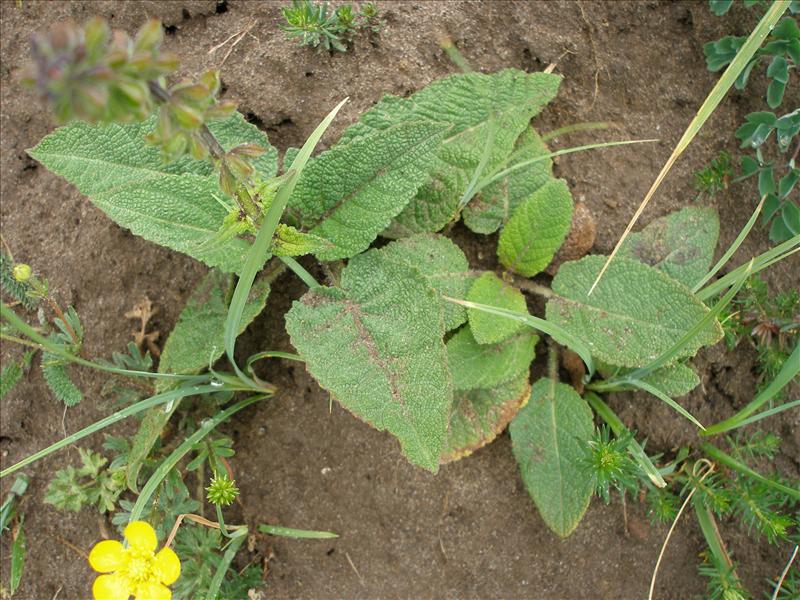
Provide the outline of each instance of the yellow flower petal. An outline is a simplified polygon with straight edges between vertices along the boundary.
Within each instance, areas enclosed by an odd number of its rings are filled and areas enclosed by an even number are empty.
[[[155,582],[149,582],[139,585],[135,592],[134,597],[135,600],[171,600],[171,592],[167,587]]]
[[[124,565],[126,556],[126,550],[120,542],[115,540],[106,540],[100,542],[93,547],[88,558],[90,566],[96,571],[103,573],[108,573],[118,570]]]
[[[156,554],[155,559],[154,570],[161,583],[167,585],[171,585],[179,578],[181,570],[181,563],[176,553],[170,548],[164,547]]]
[[[128,587],[126,579],[120,575],[114,574],[110,575],[101,575],[95,579],[92,590],[94,600],[128,600],[132,592]]]
[[[154,552],[158,543],[155,531],[146,521],[135,521],[127,525],[124,531],[124,536],[131,547],[137,550],[145,552]]]

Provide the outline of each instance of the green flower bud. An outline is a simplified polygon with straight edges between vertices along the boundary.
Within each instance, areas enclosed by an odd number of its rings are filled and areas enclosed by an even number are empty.
[[[231,504],[235,500],[239,493],[234,481],[225,474],[221,474],[215,473],[208,487],[206,488],[208,501],[213,504],[226,506]]]
[[[14,265],[12,273],[15,280],[21,283],[27,282],[30,278],[32,274],[32,268],[27,264],[19,263]]]

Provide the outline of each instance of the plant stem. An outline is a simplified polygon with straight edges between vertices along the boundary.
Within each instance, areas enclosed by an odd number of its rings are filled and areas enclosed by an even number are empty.
[[[704,443],[699,448],[710,457],[720,463],[728,467],[784,493],[796,500],[800,500],[800,490],[790,488],[780,483],[767,478],[763,476],[746,465],[727,454],[712,444]]]
[[[226,153],[224,149],[207,126],[204,123],[199,130],[199,136],[206,146],[211,156],[216,160],[220,160],[224,157]],[[148,87],[151,93],[158,103],[163,104],[168,104],[171,100],[171,95],[169,91],[164,88],[156,81],[148,81]]]

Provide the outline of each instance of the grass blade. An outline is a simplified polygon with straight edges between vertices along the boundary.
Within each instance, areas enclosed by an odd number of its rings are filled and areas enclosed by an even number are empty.
[[[613,142],[605,142],[586,145],[568,148],[556,151],[536,157],[526,161],[521,162],[500,171],[491,176],[489,179],[482,181],[476,186],[473,193],[476,194],[486,187],[499,180],[518,170],[539,162],[560,156],[594,149],[634,144],[658,142],[658,139],[647,139],[643,140],[629,140]]]
[[[783,388],[796,378],[800,370],[800,344],[797,344],[777,375],[768,386],[764,389],[746,406],[733,416],[710,427],[702,434],[708,436],[713,435],[741,427],[745,424],[746,419],[752,415],[762,406],[777,395]],[[768,411],[770,415],[763,415],[760,419],[777,413]],[[787,407],[777,407],[785,411]]]
[[[674,400],[659,389],[642,380],[632,379],[627,382],[628,383],[655,396],[667,404],[682,416],[690,421],[702,430],[704,431],[705,427],[690,413]]]
[[[56,451],[128,417],[139,413],[153,407],[168,403],[187,396],[207,394],[219,392],[221,388],[217,386],[207,385],[197,385],[193,386],[183,387],[147,398],[94,423],[83,429],[31,455],[0,472],[0,479]]]
[[[560,344],[573,350],[579,355],[586,365],[589,377],[595,372],[590,348],[580,340],[559,326],[540,318],[524,313],[520,313],[496,307],[443,296],[444,299],[466,307],[509,318],[524,324],[550,336]]]
[[[747,264],[743,264],[716,281],[708,285],[697,293],[697,297],[704,302],[709,298],[715,296],[737,281],[743,271],[751,268],[751,274],[755,274],[777,262],[786,258],[800,249],[800,234],[751,259],[752,267]]]
[[[790,0],[778,0],[771,5],[711,91],[692,120],[650,188],[597,277],[588,293],[591,294],[652,197],[678,158],[686,149],[730,89],[769,33],[790,4]]]
[[[332,532],[309,530],[296,529],[278,526],[274,526],[265,524],[262,524],[257,527],[260,532],[271,535],[301,539],[326,539],[339,538],[338,534]]]
[[[784,411],[792,409],[800,406],[800,400],[794,400],[759,413],[743,420],[741,422],[738,426],[743,427],[759,421]],[[703,433],[703,435],[709,435],[711,434]]]
[[[750,218],[735,240],[715,265],[692,289],[692,293],[697,293],[730,259],[743,242],[756,222],[757,218],[760,213],[767,196],[764,195]]]
[[[281,216],[299,178],[319,140],[332,122],[336,115],[348,99],[346,98],[335,107],[316,128],[296,156],[286,174],[287,178],[278,191],[265,216],[255,241],[249,250],[229,307],[225,324],[225,349],[229,360],[240,378],[247,379],[236,364],[234,356],[235,343],[242,316],[249,294],[257,273],[261,268],[268,253],[268,249]]]
[[[161,462],[142,489],[131,511],[129,522],[140,520],[147,502],[166,476],[191,449],[220,424],[237,412],[258,401],[262,400],[265,396],[251,396],[232,405],[203,422],[195,432],[184,440],[172,453]]]
[[[712,444],[704,443],[700,447],[701,450],[714,460],[724,465],[775,489],[784,493],[795,500],[800,501],[800,490],[791,488],[778,482],[763,476],[746,465],[730,456]]]
[[[235,556],[242,545],[247,538],[247,528],[236,530],[233,538],[228,545],[218,565],[215,574],[210,583],[205,596],[206,600],[217,600],[219,591],[226,574]]]

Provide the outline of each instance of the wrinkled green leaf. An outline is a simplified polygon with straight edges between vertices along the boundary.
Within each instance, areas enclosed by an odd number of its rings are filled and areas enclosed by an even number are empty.
[[[688,207],[654,220],[641,231],[630,234],[618,251],[618,256],[634,259],[659,269],[689,287],[694,286],[708,271],[711,266],[719,235],[719,217],[714,209],[703,207]]]
[[[193,291],[163,349],[159,364],[159,373],[197,374],[220,358],[224,351],[224,326],[228,308],[227,302],[231,284],[230,276],[216,270],[210,270]],[[178,405],[172,404],[166,409],[162,407],[152,408],[145,413],[139,428],[132,440],[126,476],[128,487],[136,492],[138,476],[143,463]],[[254,284],[242,317],[239,334],[263,311],[270,290],[270,284],[280,271],[272,271]],[[158,390],[165,391],[172,384],[159,379]]]
[[[438,470],[439,459],[444,445],[453,393],[443,338],[444,322],[442,306],[438,295],[417,270],[385,258],[380,250],[371,250],[352,259],[342,273],[341,288],[317,288],[306,293],[286,315],[286,324],[292,343],[306,362],[307,369],[326,390],[348,410],[379,430],[387,430],[399,440],[404,453],[410,462],[434,472]]]
[[[366,249],[377,236],[410,201],[424,181],[427,168],[440,144],[448,125],[427,121],[418,121],[399,124],[345,144],[338,144],[309,162],[289,200],[288,213],[313,234],[329,241],[333,248],[317,251],[315,255],[322,260],[332,260],[351,257]]]
[[[392,242],[380,250],[383,259],[401,264],[415,269],[438,294],[457,299],[465,299],[472,279],[468,272],[469,264],[462,250],[446,237],[434,234],[420,234]],[[458,304],[442,301],[446,331],[454,329],[467,321],[466,309]]]
[[[493,387],[456,391],[451,412],[447,439],[441,459],[442,464],[463,458],[494,440],[506,427],[528,400],[531,389],[526,372],[510,381]]]
[[[707,307],[690,293],[689,289],[662,272],[632,259],[620,258],[612,261],[605,275],[592,294],[587,294],[606,259],[595,255],[562,265],[552,283],[552,288],[556,295],[547,302],[546,318],[587,343],[596,357],[608,363],[629,367],[644,366],[677,343],[708,311]],[[715,320],[713,324],[703,330],[677,353],[676,359],[693,356],[700,347],[713,344],[722,338],[721,325]]]
[[[525,298],[517,288],[499,278],[493,272],[486,272],[473,282],[466,297],[468,301],[491,306],[520,313],[527,313],[527,306]],[[513,335],[524,328],[523,323],[476,309],[468,309],[467,312],[471,330],[477,342],[481,344],[493,344],[501,341]]]
[[[140,123],[126,124],[91,125],[77,121],[56,130],[27,153],[74,185],[115,222],[148,240],[184,253],[213,266],[229,272],[237,271],[242,266],[248,245],[243,239],[233,239],[222,245],[204,243],[216,235],[232,204],[219,189],[217,176],[209,162],[195,160],[187,156],[168,164],[163,164],[159,149],[145,141],[144,137],[152,131],[155,121],[155,117]],[[210,123],[209,127],[226,150],[242,143],[256,143],[267,149],[266,153],[251,162],[264,180],[275,175],[277,168],[277,151],[271,147],[265,134],[245,121],[241,115],[236,114],[227,119]]]
[[[472,73],[453,75],[434,82],[408,98],[386,96],[374,107],[363,115],[360,121],[346,130],[342,137],[342,143],[349,143],[376,130],[383,130],[397,124],[422,119],[451,124],[436,157],[428,166],[429,179],[385,233],[391,237],[403,237],[413,233],[437,231],[456,216],[458,204],[483,156],[488,155],[484,171],[491,172],[508,158],[519,135],[524,131],[532,117],[556,95],[561,76],[543,73],[527,74],[514,68],[492,74]],[[487,142],[491,136],[492,142],[487,155]]]
[[[587,509],[593,491],[592,474],[581,466],[581,459],[585,454],[585,444],[592,437],[594,428],[591,409],[572,387],[546,379],[541,379],[534,384],[528,404],[521,409],[510,425],[513,453],[519,465],[525,486],[546,524],[559,536],[566,537],[575,529]]]
[[[512,271],[528,277],[532,277],[546,268],[565,239],[571,227],[573,206],[572,197],[565,180],[552,180],[537,190],[518,207],[501,232],[498,245],[498,254],[501,264]]]
[[[463,211],[464,222],[474,233],[491,234],[503,226],[521,203],[530,197],[533,193],[552,179],[552,159],[546,159],[515,171],[500,180],[485,187],[472,199]],[[497,172],[551,152],[533,127],[528,127],[517,140],[515,149],[505,162],[495,168]],[[487,177],[493,174],[487,172]]]
[[[463,391],[484,388],[492,388],[519,378],[520,374],[526,374],[535,356],[535,347],[539,338],[529,330],[525,330],[513,337],[495,344],[477,344],[469,325],[456,332],[447,343],[448,361],[455,391]]]

